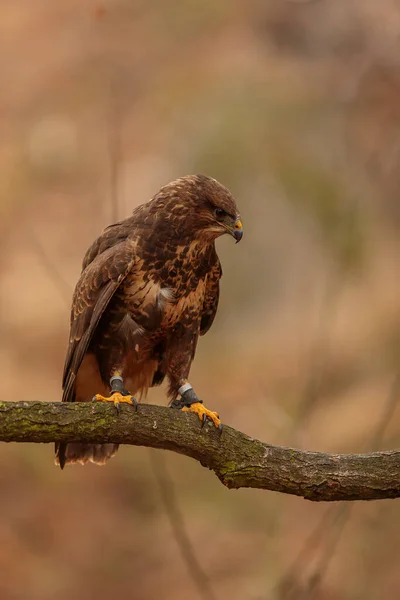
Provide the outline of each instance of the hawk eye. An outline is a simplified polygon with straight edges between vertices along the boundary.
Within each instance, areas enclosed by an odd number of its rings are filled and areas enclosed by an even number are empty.
[[[225,215],[225,211],[224,210],[220,208],[216,208],[215,211],[215,215],[217,218],[221,218]]]

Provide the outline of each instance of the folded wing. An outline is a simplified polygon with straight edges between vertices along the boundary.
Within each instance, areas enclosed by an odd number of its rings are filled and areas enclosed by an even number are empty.
[[[134,243],[129,240],[125,240],[98,255],[86,267],[83,271],[74,292],[71,313],[71,327],[69,344],[64,368],[63,381],[63,401],[72,401],[74,394],[74,384],[76,375],[102,316],[114,295],[126,277],[133,270],[135,263]]]

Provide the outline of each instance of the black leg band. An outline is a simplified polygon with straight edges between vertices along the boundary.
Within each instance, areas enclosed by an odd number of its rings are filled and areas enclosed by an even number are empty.
[[[123,381],[122,377],[118,376],[112,376],[110,380],[111,393],[119,393],[124,396],[130,395],[129,393],[124,387]]]
[[[196,403],[202,403],[202,400],[199,399],[193,389],[191,388],[183,393],[181,396],[181,400],[182,406],[184,406],[188,407],[193,404]]]

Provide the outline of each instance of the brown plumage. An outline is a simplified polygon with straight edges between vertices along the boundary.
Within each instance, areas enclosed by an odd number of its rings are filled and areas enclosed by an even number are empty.
[[[218,415],[202,407],[192,389],[182,394],[179,390],[186,382],[195,353],[198,337],[206,333],[213,323],[218,304],[221,267],[215,248],[215,239],[225,233],[231,233],[239,241],[242,236],[242,228],[235,202],[229,191],[213,179],[200,174],[181,178],[165,186],[147,203],[136,208],[131,217],[108,227],[87,251],[83,263],[81,276],[76,286],[72,301],[70,337],[63,375],[63,402],[90,401],[96,393],[99,400],[127,401],[132,404],[134,400],[125,390],[134,395],[145,396],[149,387],[160,384],[166,377],[168,381],[168,397],[174,407],[190,410],[219,424]],[[65,463],[91,461],[101,465],[116,452],[117,444],[89,445],[71,443],[56,445],[56,463],[63,467]]]

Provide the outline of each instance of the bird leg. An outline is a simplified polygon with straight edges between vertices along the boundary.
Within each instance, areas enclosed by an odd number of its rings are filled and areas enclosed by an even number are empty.
[[[196,414],[202,422],[202,426],[209,419],[213,422],[216,428],[222,431],[222,425],[218,412],[211,411],[204,406],[202,400],[199,399],[190,384],[187,382],[180,387],[178,391],[181,397],[181,400],[175,400],[171,405],[172,407],[181,409],[184,412],[191,412]]]
[[[137,402],[135,398],[124,388],[123,382],[123,378],[118,374],[111,376],[110,381],[111,393],[109,397],[102,396],[101,394],[97,394],[93,397],[92,401],[113,402],[116,409],[119,414],[120,408],[120,403],[127,403],[137,408]]]

